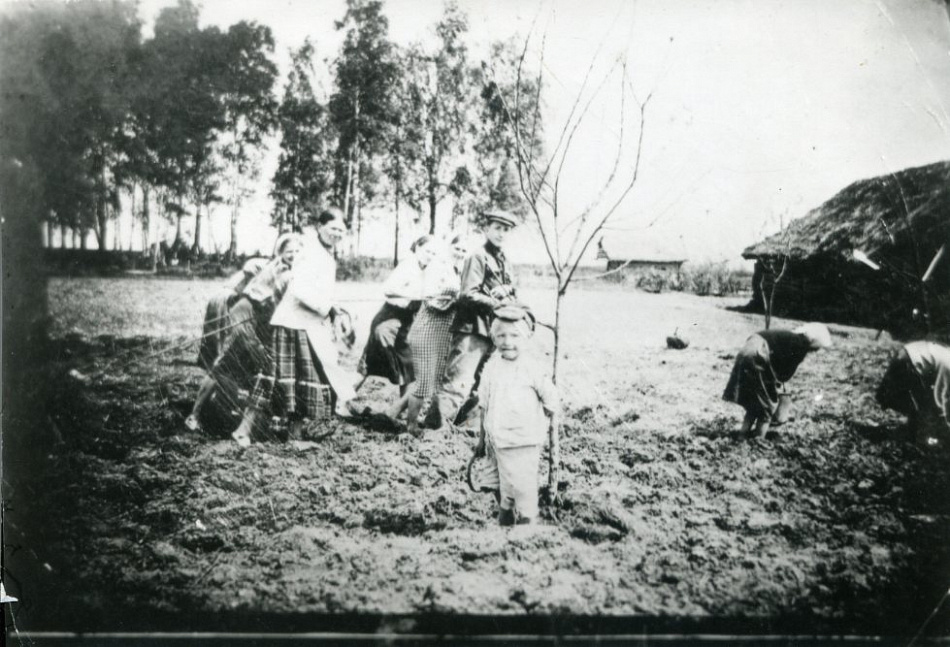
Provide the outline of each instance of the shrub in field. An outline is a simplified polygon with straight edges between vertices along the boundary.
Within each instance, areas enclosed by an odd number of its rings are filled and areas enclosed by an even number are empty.
[[[706,263],[688,264],[684,265],[681,274],[681,289],[702,296],[722,296],[735,295],[750,289],[751,283],[751,278],[749,274],[732,268],[728,268],[724,262],[717,263],[707,262]]]
[[[362,256],[356,257],[345,257],[337,260],[337,280],[346,281],[361,281],[380,282],[386,278],[393,268],[391,260]]]
[[[682,282],[679,273],[666,272],[653,269],[641,274],[636,277],[636,287],[642,290],[653,293],[659,293],[673,290],[677,291],[682,289]]]

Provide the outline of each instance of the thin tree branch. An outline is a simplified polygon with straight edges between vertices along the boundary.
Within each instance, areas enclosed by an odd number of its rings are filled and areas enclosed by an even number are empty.
[[[608,71],[599,85],[589,98],[582,111],[570,130],[570,133],[565,144],[555,176],[554,185],[554,203],[558,204],[559,185],[564,165],[567,159],[574,138],[578,129],[585,119],[594,100],[600,93],[608,80],[617,64],[617,60]],[[569,122],[565,126],[566,129],[570,124]]]
[[[622,62],[623,74],[621,81],[620,133],[618,139],[617,152],[612,169],[604,185],[595,197],[571,224],[579,220],[578,232],[582,231],[591,212],[600,205],[604,197],[609,191],[615,179],[622,156],[625,131],[626,71],[626,59]],[[571,258],[581,235],[574,235],[567,257]]]
[[[516,144],[516,153],[518,157],[518,174],[521,191],[527,200],[530,208],[537,222],[544,246],[553,270],[559,282],[561,277],[560,270],[560,262],[556,252],[552,247],[544,227],[544,219],[536,206],[540,195],[540,190],[535,194],[529,177],[533,167],[533,162],[531,156],[527,154],[520,139],[520,134],[514,123],[509,107],[499,84],[493,68],[489,68],[496,86],[499,97],[503,103],[504,112],[509,123],[514,129]],[[520,106],[516,106],[516,114],[520,113]],[[520,72],[516,84],[520,85]]]
[[[593,239],[606,223],[614,212],[625,199],[634,186],[638,177],[640,164],[642,157],[643,143],[646,109],[652,96],[652,92],[641,105],[639,130],[636,159],[630,182],[617,200],[613,204],[587,238],[576,258],[572,259],[568,258],[567,262],[571,267],[558,290],[565,291],[583,256]],[[582,234],[579,229],[578,235]]]

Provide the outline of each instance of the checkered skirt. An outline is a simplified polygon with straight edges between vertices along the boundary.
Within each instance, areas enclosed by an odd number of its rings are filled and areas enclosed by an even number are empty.
[[[413,395],[426,402],[434,395],[440,383],[450,349],[452,334],[450,329],[455,315],[454,307],[443,311],[424,304],[413,324],[408,337],[408,341],[412,354],[413,371],[416,379]]]
[[[275,326],[272,333],[271,358],[267,372],[258,375],[254,390],[249,401],[249,405],[276,415],[320,421],[330,419],[333,410],[332,393],[318,357],[314,354],[305,331]]]
[[[206,370],[210,370],[218,356],[221,349],[224,345],[230,330],[231,319],[229,315],[229,309],[237,295],[231,290],[217,294],[211,298],[207,304],[203,327],[198,360],[199,365]]]

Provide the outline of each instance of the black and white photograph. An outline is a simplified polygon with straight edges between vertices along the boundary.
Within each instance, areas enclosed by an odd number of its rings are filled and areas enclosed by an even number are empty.
[[[0,0],[0,216],[2,280],[2,572],[0,586],[4,641],[9,645],[454,644],[778,644],[927,645],[950,638],[950,1],[923,0]]]

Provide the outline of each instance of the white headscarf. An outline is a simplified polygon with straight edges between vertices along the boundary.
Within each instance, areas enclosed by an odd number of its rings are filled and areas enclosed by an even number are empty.
[[[812,322],[801,325],[792,331],[803,336],[809,341],[812,349],[816,350],[824,348],[829,348],[832,344],[831,335],[829,329],[824,324]]]

